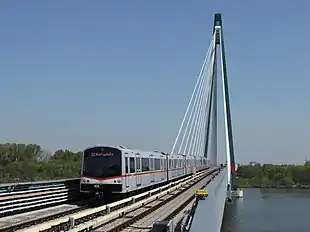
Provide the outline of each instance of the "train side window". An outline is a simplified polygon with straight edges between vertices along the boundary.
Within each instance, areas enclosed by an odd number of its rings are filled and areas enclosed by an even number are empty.
[[[154,159],[154,162],[155,170],[160,170],[160,159]]]
[[[142,158],[142,172],[146,171],[150,171],[149,164],[149,158]]]
[[[129,173],[128,161],[128,157],[125,157],[125,173]]]
[[[140,157],[136,157],[136,167],[138,170],[139,168],[141,172],[141,168]]]
[[[171,169],[172,167],[172,159],[169,159],[169,162],[168,169]]]
[[[134,157],[130,157],[130,173],[135,173],[135,164]]]

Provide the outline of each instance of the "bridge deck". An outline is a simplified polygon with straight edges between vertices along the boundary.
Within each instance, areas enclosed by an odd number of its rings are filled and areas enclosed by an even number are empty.
[[[211,183],[206,186],[206,191],[207,189],[210,195],[204,199],[206,200],[199,200],[196,210],[191,223],[190,232],[198,232],[206,230],[214,232],[220,232],[221,228],[224,211],[227,195],[227,186],[228,182],[227,173],[227,168],[225,168],[219,175],[214,178]]]

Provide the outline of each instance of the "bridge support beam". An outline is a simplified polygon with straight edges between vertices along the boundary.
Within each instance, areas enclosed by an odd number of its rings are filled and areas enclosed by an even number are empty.
[[[210,93],[212,93],[208,96],[207,107],[207,114],[206,129],[205,142],[204,153],[204,157],[208,158],[209,144],[210,137],[211,131],[211,124],[212,110],[212,106],[214,94],[213,95],[214,89],[214,74],[211,81],[211,86]],[[214,154],[212,154],[212,149],[210,149],[210,154],[211,152],[210,159],[210,163],[211,165],[215,165],[214,161],[213,163],[214,157],[213,159]],[[216,56],[216,50],[214,51],[215,53],[215,58]],[[213,74],[214,72],[214,67],[213,69]],[[216,60],[213,61],[216,62]],[[217,137],[216,138],[217,140]]]
[[[212,106],[210,110],[212,111],[212,121],[211,128],[212,136],[211,138],[212,140],[210,152],[210,161],[212,165],[218,165],[217,148],[217,52],[215,48],[215,56],[214,56],[213,73],[212,90],[211,94],[212,98],[211,98],[212,103],[211,104]]]

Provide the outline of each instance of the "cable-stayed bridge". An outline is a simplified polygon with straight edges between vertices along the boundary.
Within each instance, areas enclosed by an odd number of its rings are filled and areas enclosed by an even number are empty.
[[[221,14],[217,13],[214,17],[214,22],[213,33],[208,50],[194,88],[180,127],[174,142],[171,153],[179,153],[187,155],[203,156],[208,157],[211,166],[218,166],[218,156],[217,141],[218,135],[217,131],[218,125],[218,107],[223,105],[224,111],[225,144],[226,146],[226,158],[227,164],[220,174],[206,187],[210,195],[203,201],[199,201],[192,213],[188,218],[187,229],[194,232],[202,231],[205,227],[209,231],[220,231],[221,227],[226,200],[231,201],[231,197],[235,194],[237,194],[237,190],[235,182],[236,174],[236,169],[233,138],[232,123],[229,94],[228,77],[225,50],[223,28]],[[218,84],[222,84],[222,95],[223,103],[218,102]]]
[[[141,177],[141,171],[150,176],[153,183],[150,190],[119,201],[109,203],[95,208],[82,206],[73,207],[66,205],[62,212],[58,206],[52,209],[58,211],[53,214],[49,211],[50,216],[46,216],[46,210],[41,213],[34,213],[29,222],[29,215],[23,216],[18,213],[31,209],[46,208],[50,206],[74,200],[80,197],[79,193],[80,187],[90,180],[83,178],[65,180],[10,184],[0,185],[0,231],[110,231],[171,231],[186,231],[197,232],[201,231],[220,232],[226,203],[231,201],[233,196],[239,194],[235,183],[236,169],[233,140],[226,61],[223,30],[221,14],[217,13],[214,17],[214,24],[212,37],[194,88],[169,155],[162,153],[161,157],[179,155],[183,157],[195,156],[195,163],[198,157],[206,157],[209,161],[207,169],[189,176],[184,174],[187,167],[185,162],[177,162],[176,169],[172,169],[165,158],[159,159],[157,165],[153,158],[147,158],[148,170],[143,170],[143,162],[147,159],[134,157],[132,162],[124,156],[124,166],[122,170],[126,174],[111,178],[101,178],[108,181],[109,185],[116,184],[123,186],[123,180],[127,183],[127,176],[135,176],[137,186],[142,184]],[[223,104],[224,114],[225,144],[226,148],[225,157],[226,162],[219,165],[218,156],[218,109]],[[168,181],[169,172],[174,173],[181,173],[185,178]],[[163,185],[155,185],[155,173],[159,173],[160,180],[167,178]],[[222,93],[217,90],[221,84]],[[2,217],[14,214],[11,218]],[[202,189],[197,193],[194,188]],[[133,172],[130,164],[133,163]],[[221,105],[219,99],[223,99]],[[115,156],[111,152],[109,156]],[[186,213],[183,212],[186,207]]]

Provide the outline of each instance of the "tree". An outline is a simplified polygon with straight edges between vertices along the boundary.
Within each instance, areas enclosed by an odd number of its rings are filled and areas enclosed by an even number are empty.
[[[81,165],[81,152],[76,153],[68,150],[58,150],[53,154],[47,150],[42,149],[40,145],[34,144],[27,144],[7,143],[5,144],[0,144],[0,181],[3,182],[29,181],[36,180],[58,179],[65,178],[73,178],[79,176]]]
[[[261,166],[242,165],[237,171],[237,182],[240,186],[251,187],[257,186],[266,187],[278,187],[283,186],[288,187],[297,186],[310,186],[310,166],[306,165],[279,165],[265,164]]]

